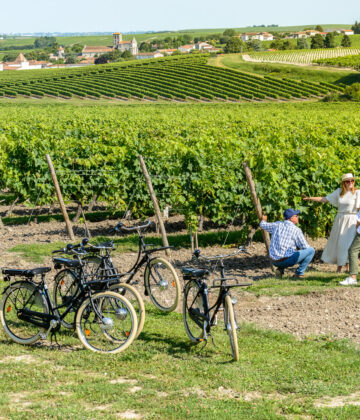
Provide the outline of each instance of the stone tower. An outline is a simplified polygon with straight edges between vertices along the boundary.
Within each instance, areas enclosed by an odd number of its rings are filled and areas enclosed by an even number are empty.
[[[116,33],[113,33],[113,45],[114,49],[118,48],[118,46],[122,41],[122,34],[118,32],[114,32]]]

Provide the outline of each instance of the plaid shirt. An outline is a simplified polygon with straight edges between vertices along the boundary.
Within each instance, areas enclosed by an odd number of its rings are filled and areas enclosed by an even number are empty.
[[[300,228],[298,228],[293,222],[286,220],[283,222],[277,221],[279,222],[269,223],[261,220],[260,227],[270,233],[271,233],[271,239],[269,255],[271,259],[276,260],[292,256],[297,249],[304,249],[309,247],[309,246]]]

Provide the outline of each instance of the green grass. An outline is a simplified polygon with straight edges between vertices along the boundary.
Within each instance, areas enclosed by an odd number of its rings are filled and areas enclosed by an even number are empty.
[[[324,69],[323,67],[303,66],[273,63],[253,63],[243,61],[240,54],[229,54],[216,59],[217,58],[209,58],[209,65],[217,65],[221,64],[226,67],[244,72],[255,73],[261,75],[269,75],[281,78],[292,78],[297,80],[301,79],[310,81],[319,82],[338,83],[351,84],[356,82],[360,82],[360,74],[359,72],[334,69]]]
[[[19,244],[8,250],[11,252],[17,253],[29,261],[36,263],[42,263],[46,257],[50,256],[52,251],[64,247],[66,244],[62,242],[53,242],[55,243]],[[200,247],[206,247],[214,245],[222,245],[227,237],[226,244],[240,244],[244,242],[246,237],[246,231],[233,231],[229,233],[226,231],[212,231],[210,232],[199,233],[198,238]],[[112,239],[116,246],[116,252],[120,253],[125,252],[138,251],[138,236],[135,234],[122,237],[98,237],[93,239],[91,243],[100,243]],[[190,239],[188,234],[169,234],[168,237],[169,244],[176,248],[190,248]],[[158,247],[163,245],[161,236],[146,235],[145,243],[153,244]]]
[[[327,273],[316,271],[308,271],[304,280],[294,279],[291,277],[285,275],[282,279],[274,277],[261,279],[260,281],[254,282],[252,286],[246,288],[246,291],[251,293],[259,297],[262,296],[281,296],[300,295],[304,295],[315,292],[320,292],[339,287],[339,280],[344,280],[344,274]]]
[[[360,407],[348,405],[336,408],[315,408],[316,402],[323,401],[325,397],[346,396],[359,390],[360,374],[360,354],[349,342],[320,339],[298,341],[290,335],[259,329],[251,325],[242,325],[239,335],[240,361],[235,363],[231,359],[228,338],[219,326],[214,335],[216,347],[210,342],[203,350],[201,345],[192,345],[185,334],[181,314],[173,313],[165,315],[147,306],[147,318],[143,332],[128,350],[117,355],[100,355],[84,350],[71,332],[61,330],[57,337],[60,349],[41,344],[26,347],[12,343],[1,329],[0,334],[0,408],[2,417],[14,419],[34,418],[51,418],[92,419],[115,418],[121,413],[130,412],[150,419],[183,419],[189,417],[199,419],[268,419],[297,418],[356,419],[360,417]]]

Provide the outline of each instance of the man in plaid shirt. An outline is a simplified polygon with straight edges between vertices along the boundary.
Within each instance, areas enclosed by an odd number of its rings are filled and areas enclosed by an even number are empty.
[[[298,223],[298,215],[300,212],[290,208],[286,210],[283,215],[285,217],[283,222],[279,221],[272,223],[267,223],[267,216],[263,216],[260,225],[261,229],[268,231],[271,235],[270,251],[269,252],[271,261],[274,266],[278,267],[282,276],[285,268],[299,264],[294,277],[303,278],[306,270],[313,258],[315,252],[314,248],[310,247],[305,238],[300,228],[295,225]]]

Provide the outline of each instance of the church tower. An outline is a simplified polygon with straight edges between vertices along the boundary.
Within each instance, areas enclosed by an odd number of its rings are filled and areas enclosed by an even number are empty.
[[[113,48],[116,49],[118,48],[118,46],[122,41],[122,34],[118,32],[114,32],[116,33],[113,33]]]

